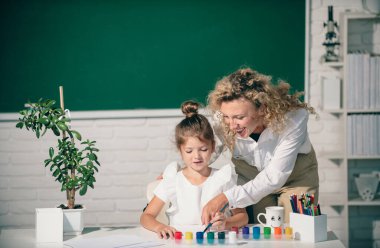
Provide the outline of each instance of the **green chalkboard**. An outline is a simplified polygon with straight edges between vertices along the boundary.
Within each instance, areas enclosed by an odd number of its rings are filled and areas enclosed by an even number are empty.
[[[26,101],[36,101],[41,97],[59,100],[59,85],[63,85],[65,94],[65,107],[74,110],[156,109],[178,108],[183,100],[194,99],[204,103],[207,95],[218,79],[244,65],[250,66],[263,73],[272,75],[275,81],[279,78],[287,80],[296,90],[304,90],[305,32],[305,0],[137,0],[53,0],[3,0],[0,4],[0,112],[14,112],[20,110]]]

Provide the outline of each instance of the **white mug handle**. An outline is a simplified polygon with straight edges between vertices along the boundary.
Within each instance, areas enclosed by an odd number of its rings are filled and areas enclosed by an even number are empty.
[[[267,225],[260,220],[260,216],[264,216],[265,220],[266,219],[266,215],[264,213],[260,213],[257,215],[257,219],[260,224],[264,226],[265,226]]]

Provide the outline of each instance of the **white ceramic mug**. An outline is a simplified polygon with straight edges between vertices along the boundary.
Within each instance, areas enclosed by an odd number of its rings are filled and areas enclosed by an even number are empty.
[[[257,216],[257,218],[258,222],[264,226],[271,227],[281,227],[283,223],[284,215],[284,207],[278,206],[265,207],[266,213],[259,213]],[[266,223],[264,223],[260,220],[260,216],[264,216],[266,220]]]

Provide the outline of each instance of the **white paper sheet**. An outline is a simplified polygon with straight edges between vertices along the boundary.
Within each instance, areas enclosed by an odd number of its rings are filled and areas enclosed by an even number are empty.
[[[87,248],[91,247],[92,248],[143,248],[154,247],[163,245],[163,243],[152,241],[147,241],[135,235],[110,235],[110,236],[91,238],[81,238],[69,240],[64,242],[64,247],[77,248]]]

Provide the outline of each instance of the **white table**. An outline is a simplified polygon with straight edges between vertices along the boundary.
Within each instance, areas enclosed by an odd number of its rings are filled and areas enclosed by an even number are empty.
[[[164,243],[162,246],[157,246],[158,248],[169,247],[191,247],[193,248],[202,246],[196,244],[188,245],[183,240],[181,244],[176,244],[174,240],[161,240],[157,238],[156,234],[146,230],[141,227],[115,227],[103,228],[89,227],[84,229],[82,235],[76,237],[74,236],[65,236],[64,241],[74,238],[86,239],[109,236],[110,235],[136,235],[147,240],[151,240]],[[273,239],[267,240],[262,238],[259,240],[253,240],[252,238],[249,240],[239,239],[238,244],[234,245],[227,244],[219,245],[218,246],[217,239],[214,246],[223,247],[242,247],[240,248],[251,247],[260,248],[265,247],[288,248],[292,247],[293,248],[297,247],[302,248],[312,247],[323,248],[333,248],[335,247],[340,248],[344,246],[340,240],[335,235],[332,231],[328,231],[328,240],[326,241],[315,243],[309,243],[296,240],[277,240]],[[59,248],[68,248],[64,244],[44,243],[35,244],[35,229],[2,229],[0,236],[0,247],[3,248]],[[207,245],[206,239],[203,247],[212,247],[211,245]]]

